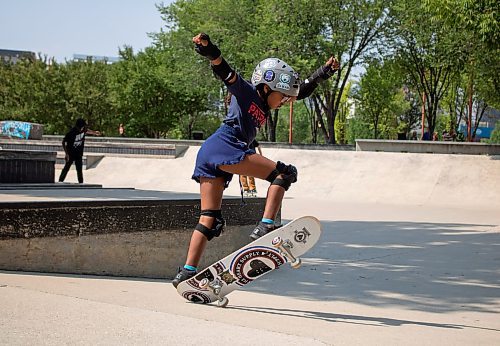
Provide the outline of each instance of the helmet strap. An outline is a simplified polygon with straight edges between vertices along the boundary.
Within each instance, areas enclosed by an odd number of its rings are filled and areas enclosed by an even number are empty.
[[[257,86],[257,90],[259,93],[264,102],[264,104],[268,109],[265,111],[269,110],[269,106],[267,102],[269,95],[274,91],[269,87],[265,88],[265,85],[267,84],[260,84],[258,85]]]

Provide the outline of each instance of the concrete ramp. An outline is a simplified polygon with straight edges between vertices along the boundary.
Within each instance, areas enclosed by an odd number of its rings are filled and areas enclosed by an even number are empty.
[[[304,196],[330,200],[363,203],[377,203],[415,205],[428,204],[432,205],[461,206],[496,208],[500,207],[500,157],[429,154],[394,153],[318,151],[294,150],[268,151],[268,157],[275,160],[280,159],[286,162],[294,162],[299,169],[299,180],[286,196],[299,198]]]
[[[496,209],[500,208],[500,156],[479,156],[463,155],[362,152],[291,149],[274,149],[264,147],[263,152],[268,158],[296,165],[299,171],[299,181],[290,188],[286,198],[311,198],[339,202],[398,204],[409,205],[441,205],[462,207]],[[172,160],[106,157],[95,169],[87,170],[84,174],[86,183],[97,183],[107,187],[132,187],[143,189],[198,193],[198,185],[190,179],[199,146],[191,146],[182,157]],[[238,179],[234,178],[225,195],[240,195]],[[269,183],[263,181],[258,181],[257,186],[260,197],[264,197]],[[76,180],[74,169],[66,181]]]

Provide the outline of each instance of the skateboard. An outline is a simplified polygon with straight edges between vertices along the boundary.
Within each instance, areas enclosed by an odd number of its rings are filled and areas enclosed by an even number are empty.
[[[299,268],[302,262],[300,257],[314,246],[321,234],[321,225],[318,219],[312,216],[305,216],[296,219],[266,235],[246,245],[206,268],[190,279],[182,282],[177,286],[177,290],[180,295],[191,302],[207,304],[216,301],[219,307],[226,307],[229,301],[226,296],[233,291],[246,285],[266,274],[278,268],[288,262],[295,269]]]

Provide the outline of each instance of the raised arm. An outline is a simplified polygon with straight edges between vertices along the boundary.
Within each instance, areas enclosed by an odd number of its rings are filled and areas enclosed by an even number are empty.
[[[309,77],[302,82],[299,87],[299,93],[297,97],[297,100],[303,99],[309,97],[319,84],[323,81],[329,78],[339,69],[340,65],[337,59],[333,56],[331,56],[324,66],[320,67]]]
[[[100,131],[90,130],[92,129],[87,129],[85,130],[86,134],[88,134],[94,136],[99,136],[101,135]]]
[[[195,51],[199,54],[205,57],[210,61],[212,69],[217,76],[225,83],[229,85],[234,83],[237,79],[237,75],[233,69],[229,65],[222,56],[219,48],[210,41],[210,37],[206,33],[201,33],[192,38],[195,45]]]

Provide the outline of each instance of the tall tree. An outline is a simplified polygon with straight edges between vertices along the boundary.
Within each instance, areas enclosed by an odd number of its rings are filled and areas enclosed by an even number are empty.
[[[465,63],[464,45],[462,44],[464,37],[462,33],[446,27],[442,21],[432,19],[425,11],[421,0],[409,2],[401,0],[393,8],[392,14],[397,20],[395,39],[393,43],[402,63],[411,77],[412,84],[417,90],[425,106],[425,113],[427,124],[427,131],[432,134],[435,128],[439,107],[439,103],[446,93],[452,79],[457,72],[457,68]]]
[[[215,78],[206,60],[196,54],[191,40],[194,35],[200,32],[206,32],[219,47],[227,60],[234,68],[245,76],[245,71],[249,70],[246,61],[248,57],[243,47],[252,27],[253,10],[255,6],[252,0],[234,1],[228,0],[217,2],[205,0],[191,1],[179,0],[167,6],[163,5],[158,6],[164,20],[169,31],[162,31],[153,35],[155,47],[162,52],[164,58],[168,63],[170,74],[169,78],[176,81],[171,86],[173,90],[178,91],[178,114],[182,114],[179,119],[182,133],[189,137],[195,126],[203,126],[208,124],[208,128],[200,128],[206,132],[213,131],[213,124],[216,119],[225,115],[226,110],[223,100],[227,93],[223,83]]]
[[[106,62],[94,61],[90,58],[86,61],[71,61],[66,64],[65,95],[66,109],[69,115],[66,126],[74,126],[74,121],[78,118],[83,118],[87,120],[92,127],[106,133],[108,128],[117,127],[119,124],[113,124],[109,117],[112,115],[112,109],[108,97],[109,92],[108,90],[109,82],[108,84],[109,67]]]
[[[463,56],[464,64],[455,67],[460,74],[455,80],[454,97],[457,105],[461,103],[460,112],[449,115],[453,118],[461,118],[462,114],[469,126],[473,138],[484,111],[490,106],[500,107],[500,47],[498,43],[500,36],[500,2],[492,0],[479,0],[475,1],[463,0],[423,0],[423,9],[431,21],[441,24],[444,31],[453,33],[455,40],[462,46],[460,52]]]
[[[363,63],[365,59],[377,54],[382,51],[383,41],[392,19],[389,15],[389,11],[392,1],[388,0],[357,0],[353,1],[343,1],[321,2],[317,4],[323,22],[321,40],[320,44],[323,49],[323,56],[332,53],[341,59],[341,68],[335,75],[331,83],[322,85],[319,91],[313,95],[318,108],[316,113],[326,115],[326,126],[321,127],[327,142],[332,144],[336,143],[334,124],[341,105],[342,96],[354,68]],[[318,115],[318,121],[322,122]]]
[[[120,119],[127,127],[127,133],[132,136],[144,136],[156,138],[163,137],[176,126],[178,120],[179,106],[183,104],[181,92],[174,87],[176,80],[171,75],[170,66],[162,51],[152,47],[146,48],[144,52],[134,54],[130,47],[125,47],[121,52],[123,60],[119,63],[115,64],[111,79],[111,96],[114,106],[120,115]]]
[[[395,62],[390,60],[383,62],[374,59],[369,65],[366,72],[359,83],[359,88],[356,93],[356,97],[359,102],[359,108],[357,113],[362,117],[365,123],[370,124],[370,128],[373,132],[373,138],[391,138],[397,130],[398,124],[398,118],[405,112],[409,105],[403,101],[402,83],[395,67]]]

